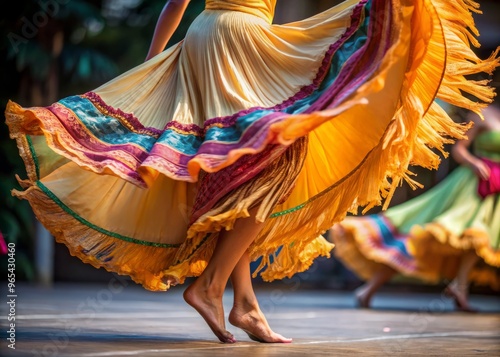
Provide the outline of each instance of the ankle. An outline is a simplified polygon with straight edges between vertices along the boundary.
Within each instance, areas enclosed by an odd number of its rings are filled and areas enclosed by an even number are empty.
[[[187,291],[191,291],[197,295],[201,292],[205,296],[211,298],[221,299],[224,293],[225,287],[224,285],[220,284],[216,281],[210,280],[208,279],[198,278],[191,286],[192,289],[187,289]],[[194,292],[197,291],[197,293]]]
[[[461,284],[459,281],[455,280],[454,280],[450,283],[449,283],[448,287],[460,293],[465,294],[467,293],[468,288],[468,284]]]
[[[258,302],[255,296],[241,296],[235,295],[233,305],[233,309],[243,310],[248,311],[254,310],[258,310],[259,308]]]

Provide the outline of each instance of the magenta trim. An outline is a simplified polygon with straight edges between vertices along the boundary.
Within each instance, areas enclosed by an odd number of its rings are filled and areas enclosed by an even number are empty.
[[[228,126],[234,125],[237,119],[254,111],[259,110],[270,110],[279,111],[293,104],[297,101],[305,98],[313,93],[318,88],[325,76],[331,64],[331,62],[335,53],[355,32],[359,28],[361,17],[361,12],[368,0],[361,0],[355,7],[351,16],[351,24],[349,27],[337,41],[329,47],[325,54],[321,65],[315,78],[312,83],[301,88],[296,94],[277,105],[272,107],[254,107],[247,109],[241,111],[229,116],[213,118],[206,121],[204,125],[205,131],[211,126],[215,124],[219,125]]]
[[[234,164],[214,173],[207,175],[203,178],[198,190],[196,202],[194,203],[189,225],[193,224],[200,217],[214,207],[215,204],[223,197],[242,184],[258,175],[271,162],[278,156],[288,149],[280,145],[269,146],[263,151],[257,154],[244,156]]]
[[[102,169],[109,166],[105,163],[110,161],[112,167],[116,170],[126,175],[129,179],[131,181],[138,183],[142,186],[144,186],[144,182],[136,170],[131,169],[129,166],[119,161],[114,159],[110,159],[109,156],[102,155],[94,153],[84,152],[85,156],[94,162],[98,162],[101,164],[97,166]],[[92,165],[92,167],[96,167],[96,165]],[[116,166],[121,166],[121,169]]]
[[[215,141],[207,141],[203,143],[198,151],[195,155],[186,155],[178,152],[169,146],[160,143],[156,143],[148,156],[157,156],[169,161],[175,158],[175,161],[181,165],[187,165],[189,161],[195,157],[197,158],[204,157],[211,162],[211,167],[213,167],[215,162],[219,163],[224,161],[230,151],[244,147],[245,148],[259,149],[265,145],[269,140],[266,134],[269,132],[270,126],[279,121],[284,117],[289,115],[279,112],[267,115],[258,121],[257,125],[253,125],[247,128],[237,143],[223,143]]]
[[[108,152],[113,150],[101,150],[106,148],[99,148],[98,152],[91,152],[87,151],[88,147],[83,146],[76,138],[84,139],[86,146],[97,141],[89,136],[80,136],[78,131],[74,131],[66,124],[71,124],[72,119],[68,117],[68,122],[62,121],[57,113],[56,104],[45,108],[59,120],[54,123],[59,123],[63,129],[67,131],[72,141],[67,143],[64,136],[58,139],[65,141],[66,152],[55,147],[55,151],[70,159],[74,158],[83,161],[84,165],[87,166],[95,171],[99,170],[101,171],[106,168],[118,173],[120,177],[137,184],[141,186],[145,186],[144,182],[136,170],[136,167],[131,168],[121,161],[113,158],[112,156],[99,154],[99,152]],[[89,140],[85,140],[85,138],[89,138]],[[80,155],[84,155],[83,159]]]
[[[305,112],[306,113],[323,110],[336,106],[340,102],[341,102],[355,90],[360,84],[365,82],[368,77],[375,72],[378,64],[377,58],[384,56],[390,46],[390,41],[385,41],[385,45],[381,51],[380,44],[376,41],[380,40],[381,36],[374,36],[381,31],[384,25],[387,13],[386,9],[387,1],[372,1],[371,17],[376,19],[370,22],[367,35],[367,43],[347,60],[335,82],[328,92],[312,104]],[[387,26],[385,37],[390,33],[390,26]],[[381,20],[380,16],[384,16]]]
[[[203,127],[193,124],[186,124],[180,123],[174,120],[168,122],[163,131],[155,128],[148,127],[144,127],[136,117],[130,113],[125,113],[106,104],[98,94],[94,92],[87,92],[83,96],[102,105],[110,113],[129,122],[133,128],[139,132],[146,130],[151,131],[153,135],[160,135],[164,130],[171,129],[176,129],[191,134],[199,136],[204,136],[207,130],[214,126],[228,127],[234,125],[237,119],[258,110],[265,110],[280,111],[288,107],[296,102],[309,96],[318,88],[325,76],[331,64],[332,59],[335,53],[353,34],[359,28],[361,17],[361,12],[368,0],[361,0],[355,7],[351,16],[351,24],[349,27],[336,42],[329,47],[325,54],[317,74],[312,83],[301,88],[296,94],[282,102],[272,107],[254,107],[242,110],[229,116],[217,117],[206,120]]]
[[[165,130],[172,129],[191,134],[194,134],[198,136],[204,136],[205,134],[204,129],[199,126],[195,124],[183,124],[173,120],[173,121],[168,122],[166,126],[165,125]]]
[[[59,122],[63,127],[77,143],[82,146],[81,142],[85,143],[85,149],[89,149],[96,152],[109,152],[118,151],[126,153],[128,156],[132,156],[136,160],[141,160],[146,158],[149,153],[136,145],[128,144],[116,144],[110,145],[102,142],[88,133],[87,129],[79,130],[82,126],[79,122],[67,115],[58,108],[59,104],[55,104],[47,107],[47,108],[53,115],[59,119]],[[81,151],[87,156],[87,151]]]

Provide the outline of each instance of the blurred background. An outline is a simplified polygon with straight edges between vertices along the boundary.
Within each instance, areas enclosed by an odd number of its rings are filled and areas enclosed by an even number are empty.
[[[11,2],[8,15],[4,9],[0,25],[2,31],[1,44],[1,74],[0,98],[2,108],[11,99],[25,106],[46,106],[65,96],[87,92],[144,61],[157,18],[166,0],[48,0],[20,0]],[[57,281],[86,282],[109,281],[110,277],[106,271],[94,268],[69,255],[67,248],[60,244],[55,244],[51,236],[37,223],[27,202],[12,198],[9,190],[19,187],[14,174],[24,177],[25,171],[14,141],[9,139],[6,125],[2,125],[0,130],[0,198],[0,229],[6,241],[16,243],[16,279],[49,286]],[[360,281],[338,261],[333,258],[327,259],[318,259],[311,269],[302,275],[302,287],[349,290],[359,285]],[[500,43],[500,3],[496,0],[481,0],[481,6],[485,14],[475,17],[480,33],[481,48],[475,49],[481,58],[486,58]],[[337,4],[338,0],[280,0],[276,10],[275,23],[284,23],[304,18]],[[431,171],[415,168],[419,180],[426,188],[413,191],[406,185],[400,188],[391,204],[396,205],[422,193],[442,180],[456,165],[450,158],[443,158],[443,162],[438,171]],[[169,44],[173,44],[182,39],[190,23],[204,8],[204,0],[192,0],[183,21]],[[400,278],[391,283],[401,289],[437,289],[406,278]],[[0,270],[2,279],[6,279],[6,256],[0,256]],[[487,288],[472,287],[471,292],[491,293]]]

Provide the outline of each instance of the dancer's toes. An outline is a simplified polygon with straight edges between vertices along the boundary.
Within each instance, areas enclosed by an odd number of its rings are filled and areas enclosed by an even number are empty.
[[[251,340],[262,343],[291,343],[292,339],[291,338],[287,338],[281,335],[276,333],[271,330],[267,332],[267,333],[261,330],[257,327],[256,330],[260,330],[262,332],[260,337],[249,331],[250,330],[243,329],[247,334]]]
[[[233,307],[233,308],[229,316],[229,322],[236,327],[241,329],[246,332],[249,338],[257,342],[266,343],[291,343],[292,339],[283,336],[272,331],[267,322],[267,321],[261,311],[257,308],[247,308]]]
[[[226,343],[235,343],[236,341],[235,337],[229,332],[228,331],[224,331],[219,335],[221,336],[217,336],[221,342]]]

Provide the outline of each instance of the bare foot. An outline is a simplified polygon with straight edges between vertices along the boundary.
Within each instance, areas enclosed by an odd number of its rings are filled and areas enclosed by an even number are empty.
[[[245,331],[252,340],[265,343],[291,343],[293,339],[286,338],[272,331],[265,317],[257,305],[252,305],[244,303],[240,304],[235,304],[232,309],[229,316],[229,322],[233,325]]]
[[[234,336],[229,332],[225,328],[224,312],[222,304],[222,296],[218,296],[212,293],[207,289],[203,288],[197,280],[185,290],[183,295],[186,302],[196,310],[205,320],[213,332],[219,339],[222,343],[232,343],[236,342]]]
[[[471,307],[468,302],[467,297],[467,293],[463,292],[458,288],[452,284],[451,284],[446,287],[444,292],[448,296],[453,298],[455,303],[456,308],[461,311],[474,313],[478,311],[477,310]]]
[[[354,293],[356,301],[356,306],[360,308],[370,308],[370,304],[371,296],[369,295],[369,291],[364,286],[360,286],[362,287],[357,288]]]

